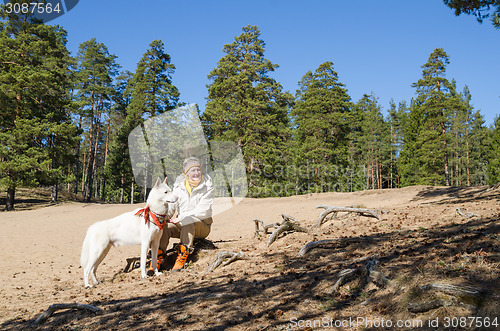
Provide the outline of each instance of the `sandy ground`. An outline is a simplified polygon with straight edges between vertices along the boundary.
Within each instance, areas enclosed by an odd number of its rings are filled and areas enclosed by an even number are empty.
[[[252,286],[271,277],[286,277],[296,272],[298,260],[293,260],[297,249],[313,239],[377,235],[396,238],[399,230],[413,231],[443,226],[444,222],[465,224],[466,221],[457,216],[455,209],[460,207],[489,219],[488,233],[498,238],[499,191],[492,192],[486,187],[463,189],[415,186],[401,189],[377,190],[348,193],[324,193],[284,198],[246,199],[232,208],[219,212],[227,207],[228,200],[217,200],[214,204],[215,215],[212,231],[208,238],[215,243],[218,249],[202,253],[199,260],[182,272],[142,280],[138,268],[127,274],[119,273],[125,267],[125,258],[139,256],[139,246],[112,248],[98,271],[98,277],[105,282],[92,289],[85,289],[79,260],[82,241],[89,225],[100,220],[110,218],[143,205],[65,203],[40,209],[0,213],[0,329],[14,329],[28,327],[35,318],[52,304],[75,302],[92,304],[104,310],[103,314],[95,316],[85,311],[55,315],[44,326],[71,329],[95,329],[124,326],[131,328],[161,328],[168,326],[183,329],[285,329],[285,325],[298,326],[290,323],[293,314],[304,315],[306,300],[319,301],[316,317],[333,310],[324,308],[328,301],[326,297],[311,292],[311,298],[291,305],[292,297],[285,297],[285,287],[276,296],[280,301],[269,310],[265,306],[265,298],[252,300],[247,296],[232,300],[211,300],[203,302],[186,288],[198,289],[197,295],[218,293],[221,299],[229,286]],[[266,224],[280,222],[282,212],[292,216],[306,226],[314,225],[321,211],[315,207],[322,205],[351,206],[389,210],[382,223],[373,218],[359,217],[328,223],[312,234],[295,233],[280,239],[269,248],[265,247],[265,240],[254,239],[254,219],[259,218]],[[206,270],[217,252],[222,250],[243,251],[251,261],[238,261],[208,274]],[[124,311],[126,307],[140,307],[153,302],[165,305],[175,301],[180,311],[170,309],[169,313],[140,311],[118,316],[118,311]],[[491,249],[487,250],[491,271],[498,281],[498,239],[493,244]],[[185,301],[179,298],[191,296],[196,305],[188,310],[181,307]],[[232,314],[229,318],[223,311],[227,305],[238,311],[249,310],[242,315]],[[325,256],[320,255],[310,259],[312,267]],[[349,305],[343,310],[333,309],[337,315],[345,314]],[[323,276],[316,275],[311,282],[320,282]],[[394,278],[387,261],[388,274]],[[210,310],[209,315],[195,313]],[[333,285],[334,276],[332,272],[330,281]],[[308,285],[295,284],[305,289]],[[469,226],[484,226],[478,223]],[[397,314],[389,311],[384,314]]]

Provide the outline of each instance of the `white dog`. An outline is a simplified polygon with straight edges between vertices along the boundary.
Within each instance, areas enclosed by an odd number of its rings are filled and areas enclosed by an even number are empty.
[[[107,254],[111,246],[116,246],[141,244],[141,250],[140,263],[141,273],[143,278],[147,278],[146,265],[146,258],[149,247],[151,247],[152,263],[151,261],[155,275],[162,275],[158,271],[156,265],[159,243],[163,233],[163,229],[175,212],[175,204],[177,197],[171,193],[171,189],[167,186],[167,177],[163,183],[162,183],[159,177],[147,198],[147,206],[121,215],[114,218],[94,223],[88,228],[86,236],[83,243],[81,254],[81,264],[84,274],[84,281],[85,287],[93,287],[89,282],[90,275],[95,285],[99,282],[96,277],[96,270]]]

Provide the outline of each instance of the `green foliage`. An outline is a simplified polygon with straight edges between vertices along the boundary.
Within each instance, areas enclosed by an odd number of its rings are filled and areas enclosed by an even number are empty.
[[[84,200],[90,201],[91,197],[95,195],[94,188],[94,179],[98,173],[97,170],[101,168],[98,164],[105,161],[97,155],[107,135],[104,131],[107,123],[109,128],[110,114],[114,92],[113,77],[117,75],[119,65],[116,62],[116,56],[109,53],[108,48],[102,43],[98,43],[94,38],[81,44],[76,59],[77,60],[75,77],[76,81],[75,87],[77,91],[76,99],[79,106],[78,114],[82,120],[85,134],[84,149],[84,169],[84,191],[83,189]],[[104,155],[108,152],[104,150]]]
[[[135,74],[127,73],[119,77],[116,98],[118,114],[116,125],[120,128],[112,135],[110,149],[114,152],[109,156],[109,161],[106,165],[105,172],[113,187],[120,190],[121,202],[124,198],[124,188],[130,186],[134,179],[132,171],[130,156],[128,146],[128,137],[131,131],[136,127],[143,124],[145,119],[153,117],[175,108],[178,104],[180,92],[172,83],[172,75],[176,67],[170,61],[170,55],[165,52],[164,45],[161,40],[154,40],[139,62]]]
[[[412,103],[405,133],[405,142],[402,159],[402,185],[420,184],[429,185],[449,185],[449,166],[448,155],[449,135],[448,131],[449,123],[448,118],[450,110],[454,105],[450,92],[453,88],[452,84],[444,77],[449,59],[446,53],[441,47],[431,53],[427,63],[422,66],[423,70],[422,78],[411,86],[416,87],[417,97]]]
[[[66,46],[66,32],[59,27],[48,26],[36,22],[30,23],[29,15],[22,19],[14,15],[9,16],[1,9],[0,34],[0,99],[2,111],[0,115],[0,185],[8,189],[7,209],[13,209],[15,189],[19,186],[55,185],[67,179],[66,167],[72,160],[70,156],[75,145],[78,130],[70,123],[69,114],[70,103],[69,92],[69,65],[71,61]]]
[[[299,178],[300,182],[300,189],[297,193],[320,192],[339,190],[343,191],[348,190],[349,185],[344,175],[349,164],[348,153],[348,135],[352,118],[350,97],[344,85],[338,79],[338,73],[334,70],[332,62],[324,62],[314,72],[308,71],[298,83],[299,87],[296,93],[296,101],[291,113],[294,127],[294,163],[303,175]]]
[[[249,189],[251,196],[263,196],[271,194],[268,190],[262,190],[280,180],[271,168],[283,165],[284,158],[283,151],[290,136],[289,127],[289,122],[287,114],[291,96],[282,91],[282,86],[268,75],[278,67],[264,57],[264,41],[260,39],[260,30],[255,26],[246,26],[233,43],[224,45],[223,50],[226,55],[219,60],[217,67],[212,70],[208,77],[211,82],[208,86],[208,101],[202,118],[208,138],[212,140],[235,141],[242,150],[248,177],[250,178]]]
[[[457,16],[463,13],[475,16],[478,22],[482,23],[484,19],[492,17],[491,18],[492,23],[495,28],[500,28],[500,0],[443,0],[446,5],[452,9],[454,9]]]
[[[406,102],[400,102],[398,107],[396,110],[396,104],[391,100],[390,104],[389,115],[387,121],[389,128],[389,159],[385,161],[388,162],[388,173],[387,178],[388,184],[388,188],[392,188],[399,187],[400,183],[398,164],[398,160],[403,143],[405,122],[408,112]]]
[[[160,114],[176,107],[179,99],[179,91],[172,83],[172,74],[174,73],[175,67],[171,62],[170,55],[165,52],[164,43],[160,40],[155,40],[149,44],[150,47],[143,55],[137,66],[137,68],[132,80],[131,95],[131,99],[128,111],[140,114],[139,116],[150,117]]]
[[[449,57],[441,47],[433,51],[422,68],[422,76],[413,86],[417,95],[410,102],[390,103],[386,118],[376,96],[365,94],[353,105],[345,85],[340,82],[332,62],[323,62],[316,70],[307,72],[300,81],[294,98],[270,75],[279,67],[264,56],[265,46],[258,27],[250,25],[242,28],[242,33],[223,47],[224,55],[209,74],[208,99],[205,111],[200,115],[206,136],[210,141],[235,141],[242,150],[248,179],[249,195],[254,197],[279,196],[316,192],[390,188],[416,184],[469,186],[500,182],[500,118],[491,129],[485,127],[483,115],[471,105],[472,96],[467,86],[459,94],[455,81],[445,78]],[[75,193],[81,188],[87,201],[92,197],[123,202],[137,198],[128,145],[129,133],[139,125],[145,133],[145,122],[173,112],[180,105],[178,89],[171,83],[175,68],[161,40],[154,40],[139,61],[135,73],[125,72],[117,77],[119,66],[105,45],[93,39],[82,43],[75,59],[71,58],[66,48],[66,32],[59,27],[47,26],[31,20],[8,15],[1,10],[0,40],[0,185],[8,190],[7,208],[12,210],[16,186],[68,184],[73,179]],[[164,125],[177,126],[182,134],[169,140],[172,144],[183,145],[194,122],[173,123],[167,115],[156,131],[148,128],[148,139],[160,138]],[[475,14],[487,4],[499,7],[496,1],[473,1],[468,8],[463,1],[444,1],[460,12]],[[180,162],[181,155],[170,155],[162,160],[163,170],[175,168],[171,163]]]
[[[487,173],[486,169],[487,159],[487,133],[484,124],[484,120],[478,111],[474,112],[472,105],[470,104],[471,96],[469,89],[465,86],[462,93],[458,95],[453,88],[449,103],[451,108],[450,117],[450,144],[449,148],[450,158],[450,163],[451,185],[458,186],[485,185]]]
[[[388,186],[387,181],[390,168],[391,140],[389,123],[386,122],[382,114],[382,109],[374,95],[366,95],[365,93],[355,106],[356,116],[356,120],[355,125],[357,134],[353,134],[353,142],[356,150],[355,157],[356,163],[363,165],[364,173],[363,179],[364,183],[363,187],[366,189],[380,189]]]
[[[491,140],[489,144],[490,151],[488,169],[488,180],[489,184],[496,184],[500,182],[500,117],[497,117],[491,132]]]
[[[110,185],[110,195],[114,197],[114,192],[118,191],[119,197],[117,200],[123,203],[126,197],[131,198],[125,188],[131,186],[133,179],[132,171],[128,147],[128,135],[133,128],[134,121],[127,120],[127,108],[130,103],[131,97],[131,90],[133,85],[131,83],[133,76],[131,72],[126,71],[117,77],[114,98],[114,107],[113,111],[115,115],[112,119],[111,127],[118,128],[112,132],[110,136],[110,151],[104,171],[107,180]]]

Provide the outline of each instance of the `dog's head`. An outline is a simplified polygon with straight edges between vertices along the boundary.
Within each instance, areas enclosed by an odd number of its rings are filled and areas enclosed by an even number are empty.
[[[159,208],[163,207],[168,207],[168,214],[174,213],[175,207],[175,203],[178,198],[172,192],[172,191],[168,185],[168,181],[166,177],[163,183],[159,177],[150,192],[147,200],[149,205],[154,208],[155,207]]]

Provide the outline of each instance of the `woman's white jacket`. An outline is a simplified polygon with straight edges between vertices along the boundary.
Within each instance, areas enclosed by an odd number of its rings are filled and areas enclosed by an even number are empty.
[[[199,185],[192,190],[191,195],[188,192],[185,186],[185,177],[182,173],[176,180],[173,187],[173,193],[178,197],[177,204],[178,218],[182,220],[185,216],[193,216],[201,220],[205,223],[209,225],[213,222],[212,217],[212,206],[214,198],[214,190],[212,181],[210,176],[204,174],[202,181]]]

